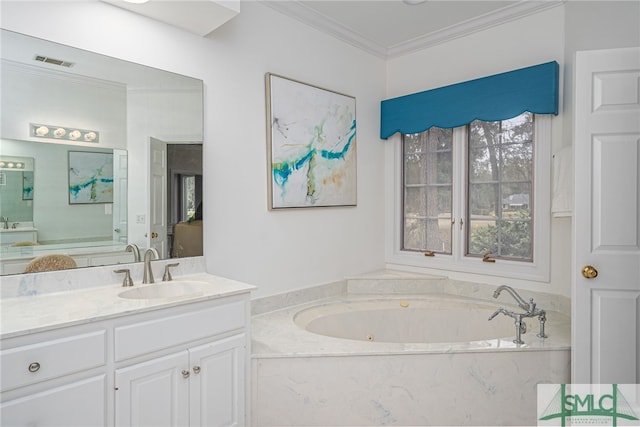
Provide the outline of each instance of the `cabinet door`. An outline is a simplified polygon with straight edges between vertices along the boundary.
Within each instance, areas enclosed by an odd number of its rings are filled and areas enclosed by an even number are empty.
[[[106,386],[105,375],[100,375],[88,379],[53,388],[48,390],[5,402],[0,405],[0,426],[83,426],[106,426],[105,390]]]
[[[171,426],[189,426],[189,378],[182,374],[189,371],[189,356],[187,350],[116,370],[115,375],[115,405],[116,425],[120,427],[129,426],[139,427],[148,426],[158,427]]]
[[[245,422],[245,335],[238,335],[212,343],[190,349],[191,370],[192,374],[190,386],[191,402],[191,426],[242,426]]]

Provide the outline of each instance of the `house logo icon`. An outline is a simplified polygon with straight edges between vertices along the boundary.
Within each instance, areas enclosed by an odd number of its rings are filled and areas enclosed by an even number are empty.
[[[637,425],[639,408],[640,392],[640,386],[633,384],[622,385],[614,384],[540,384],[538,388],[538,425],[572,426],[585,425],[626,426]],[[630,396],[630,400],[625,396]]]

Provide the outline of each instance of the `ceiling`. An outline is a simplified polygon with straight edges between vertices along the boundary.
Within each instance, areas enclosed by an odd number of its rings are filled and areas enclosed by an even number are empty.
[[[562,4],[564,0],[470,1],[460,0],[289,0],[281,1],[261,0],[264,4],[289,16],[364,50],[386,59],[403,55],[487,28]]]
[[[88,51],[21,34],[6,30],[0,28],[0,45],[1,59],[10,63],[21,64],[25,72],[43,70],[53,73],[64,73],[59,76],[71,74],[87,77],[109,83],[125,85],[130,89],[184,89],[195,88],[200,89],[202,84],[200,80],[122,60]],[[68,68],[53,64],[40,62],[34,59],[38,56],[59,60],[74,64]]]

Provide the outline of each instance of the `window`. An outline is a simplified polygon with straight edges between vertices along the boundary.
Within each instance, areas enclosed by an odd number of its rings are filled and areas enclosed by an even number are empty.
[[[532,247],[533,213],[531,209],[533,181],[533,128],[534,118],[532,114],[526,113],[513,119],[495,122],[474,121],[466,127],[467,139],[467,166],[466,195],[468,218],[465,230],[466,255],[475,256],[490,254],[494,258],[509,258],[522,261],[532,261]]]
[[[466,126],[452,129],[433,128],[421,133],[403,135],[400,153],[400,209],[398,245],[392,256],[391,262],[451,270],[495,274],[499,269],[500,275],[548,281],[550,150],[550,116],[525,113],[512,119],[494,122],[475,121]],[[485,261],[497,260],[489,266]]]

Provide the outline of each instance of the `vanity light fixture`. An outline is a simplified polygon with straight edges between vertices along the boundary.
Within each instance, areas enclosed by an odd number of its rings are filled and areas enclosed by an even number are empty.
[[[0,156],[0,170],[9,170],[32,171],[33,169],[33,159],[21,157],[5,156]]]
[[[30,135],[34,137],[44,138],[73,141],[81,141],[95,143],[99,143],[99,132],[97,131],[65,127],[63,126],[47,125],[31,123],[30,126]]]

